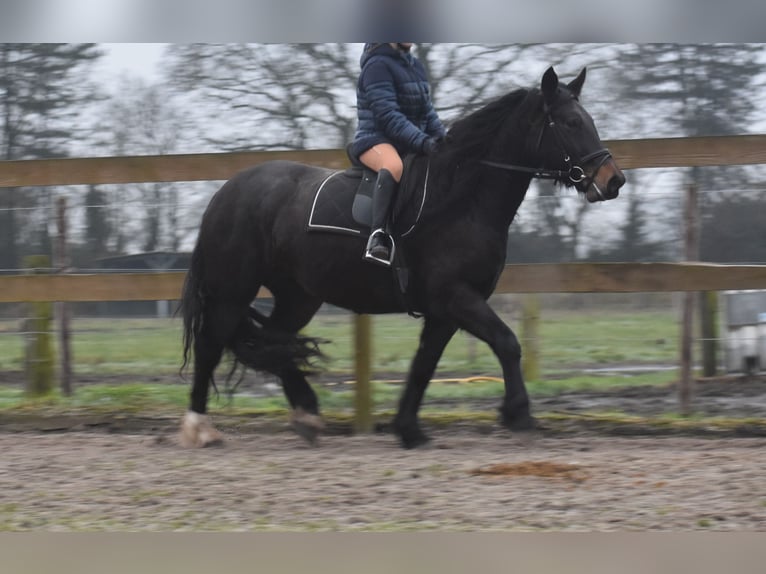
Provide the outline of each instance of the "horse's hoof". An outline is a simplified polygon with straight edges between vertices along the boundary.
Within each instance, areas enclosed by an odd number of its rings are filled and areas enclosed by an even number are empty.
[[[223,444],[223,435],[213,427],[209,421],[207,416],[191,411],[187,411],[181,423],[180,438],[181,445],[186,448],[199,448],[213,446],[219,446]]]
[[[401,425],[394,421],[393,426],[395,434],[399,437],[402,447],[406,449],[414,449],[425,445],[429,443],[431,439],[420,429],[419,425]]]
[[[324,428],[324,424],[320,416],[306,411],[299,407],[292,412],[290,416],[290,423],[295,432],[312,446],[317,446],[318,442],[318,436]]]
[[[544,430],[544,428],[535,417],[527,413],[523,415],[517,416],[512,418],[505,415],[506,414],[501,415],[501,421],[504,427],[514,432],[528,432]]]
[[[429,444],[431,441],[430,437],[421,432],[413,436],[404,435],[400,435],[400,439],[402,447],[409,450],[423,447]]]

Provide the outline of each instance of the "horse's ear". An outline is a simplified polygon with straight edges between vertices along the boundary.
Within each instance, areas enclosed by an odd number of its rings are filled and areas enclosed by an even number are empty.
[[[567,86],[572,93],[575,97],[579,98],[580,93],[585,80],[586,74],[586,68],[583,68],[579,75],[572,81]]]
[[[551,66],[546,71],[543,76],[541,84],[541,89],[546,102],[552,102],[556,96],[559,82],[558,77],[553,67]]]

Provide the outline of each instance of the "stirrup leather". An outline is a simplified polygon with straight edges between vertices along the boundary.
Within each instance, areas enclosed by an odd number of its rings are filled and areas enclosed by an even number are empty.
[[[364,259],[373,262],[389,267],[391,266],[394,258],[395,250],[395,243],[392,236],[388,235],[383,229],[379,228],[371,233],[365,250]],[[382,235],[390,242],[389,259],[385,259],[374,256],[371,252],[372,239],[378,235]]]

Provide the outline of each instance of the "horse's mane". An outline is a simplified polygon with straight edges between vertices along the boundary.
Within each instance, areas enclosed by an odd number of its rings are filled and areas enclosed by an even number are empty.
[[[446,141],[438,153],[432,158],[429,200],[424,207],[423,218],[427,219],[448,208],[456,201],[467,194],[473,195],[478,186],[485,185],[485,177],[508,177],[508,172],[493,171],[490,176],[477,160],[486,159],[507,160],[522,153],[525,140],[536,111],[541,109],[542,96],[540,90],[520,88],[493,100],[453,123],[448,130]],[[492,156],[501,152],[503,157]],[[423,170],[426,162],[421,160]]]
[[[447,139],[450,143],[449,147],[450,153],[456,157],[476,157],[485,154],[500,128],[507,122],[509,118],[518,116],[519,109],[522,103],[528,101],[532,90],[524,89],[518,89],[503,96],[497,98],[466,116],[454,122],[448,132]]]

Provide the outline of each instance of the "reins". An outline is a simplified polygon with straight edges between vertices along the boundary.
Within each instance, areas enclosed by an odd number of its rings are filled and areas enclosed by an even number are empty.
[[[608,149],[602,148],[584,156],[573,164],[571,157],[567,151],[561,135],[552,116],[547,104],[544,104],[546,120],[541,129],[537,142],[537,152],[541,146],[546,127],[550,127],[559,146],[564,155],[564,161],[569,167],[565,170],[537,168],[488,160],[478,160],[484,165],[509,171],[514,171],[532,174],[532,178],[562,181],[569,180],[573,185],[589,180],[585,187],[589,187],[600,169],[612,156]],[[598,158],[601,158],[590,177],[586,176],[583,165]],[[600,195],[600,190],[596,189]]]
[[[543,179],[558,180],[568,178],[573,182],[581,181],[582,179],[577,180],[573,178],[573,170],[578,170],[584,177],[584,173],[579,166],[574,166],[568,170],[552,170],[541,168],[532,168],[518,165],[492,161],[488,160],[480,160],[481,164],[509,171],[517,171],[532,174],[532,178]]]

